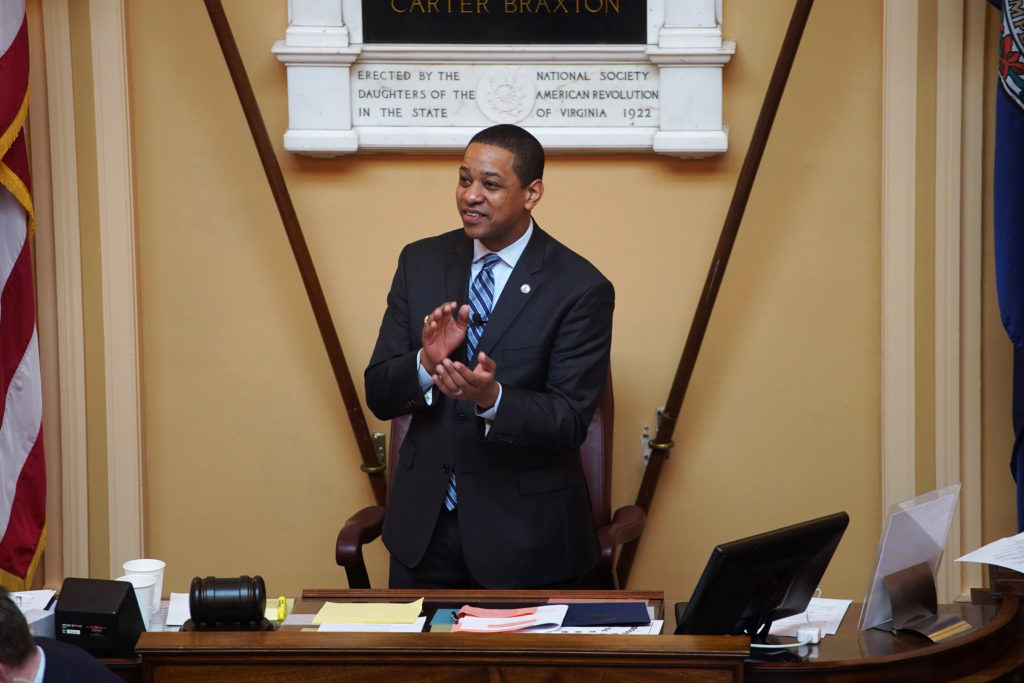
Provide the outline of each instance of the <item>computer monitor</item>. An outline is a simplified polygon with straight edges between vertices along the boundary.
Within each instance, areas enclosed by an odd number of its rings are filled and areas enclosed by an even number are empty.
[[[849,522],[846,511],[830,515],[719,545],[713,550],[689,602],[676,604],[677,620],[676,634],[747,635],[756,643],[766,642],[771,623],[775,620],[805,611]]]

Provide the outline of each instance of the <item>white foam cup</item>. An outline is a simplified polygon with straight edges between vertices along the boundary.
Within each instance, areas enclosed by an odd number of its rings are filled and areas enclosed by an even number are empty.
[[[127,575],[119,577],[115,580],[131,583],[133,587],[140,609],[145,627],[147,631],[150,629],[151,618],[152,612],[144,606],[152,605],[152,598],[156,584],[156,580],[154,576],[137,574],[138,575]]]
[[[150,614],[154,613],[159,610],[162,594],[162,583],[166,563],[157,559],[137,559],[124,562],[122,566],[125,576],[141,575],[154,577],[156,581],[151,601],[147,606],[140,605],[144,612],[148,610]]]

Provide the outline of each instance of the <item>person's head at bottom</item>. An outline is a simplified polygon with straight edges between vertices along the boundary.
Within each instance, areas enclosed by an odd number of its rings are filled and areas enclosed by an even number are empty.
[[[34,638],[24,615],[7,590],[0,586],[0,683],[31,683],[37,679],[47,683],[116,683],[122,680],[88,652],[71,644],[60,642],[46,637]]]
[[[32,682],[38,668],[40,656],[24,615],[12,599],[7,589],[0,588],[0,682],[5,683],[24,680]]]

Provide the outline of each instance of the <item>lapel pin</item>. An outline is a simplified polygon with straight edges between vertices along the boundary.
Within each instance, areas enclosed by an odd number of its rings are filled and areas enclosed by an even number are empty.
[[[529,284],[523,284],[520,289],[522,293],[527,294],[531,291],[531,288]]]

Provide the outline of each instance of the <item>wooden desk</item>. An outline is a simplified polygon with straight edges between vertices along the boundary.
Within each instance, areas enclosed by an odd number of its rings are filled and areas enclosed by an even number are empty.
[[[857,683],[868,680],[873,682],[951,681],[960,680],[985,681],[1016,672],[1009,680],[1017,680],[1024,663],[1024,624],[1019,596],[1006,596],[1001,604],[962,604],[942,606],[940,611],[956,614],[975,626],[974,630],[944,642],[933,644],[924,637],[909,633],[896,635],[876,629],[858,631],[859,605],[852,606],[836,635],[825,637],[819,645],[812,646],[809,660],[795,664],[756,662],[747,663],[745,680],[772,683],[797,679]]]
[[[654,680],[709,681],[770,681],[815,680],[844,681],[990,680],[1001,675],[1017,681],[1024,666],[1024,620],[1019,596],[1006,593],[1000,604],[948,606],[977,627],[972,631],[944,643],[932,644],[920,637],[857,630],[857,609],[848,612],[839,634],[814,647],[809,661],[791,664],[746,661],[749,647],[746,638],[703,636],[601,636],[548,634],[450,634],[314,633],[293,629],[264,633],[144,633],[138,644],[144,681],[264,681],[403,680],[566,680],[621,681]],[[432,605],[533,603],[570,598],[594,598],[594,593],[465,592],[307,591],[297,604],[300,611],[315,612],[326,598],[349,601],[387,598],[396,602],[422,597]],[[661,593],[627,591],[616,595],[651,599],[660,607]],[[665,633],[671,634],[675,622],[667,614]]]
[[[137,644],[144,680],[157,682],[228,681],[345,681],[476,680],[549,680],[626,681],[666,679],[686,681],[741,681],[748,650],[746,640],[732,637],[661,636],[610,636],[566,634],[318,633],[287,628],[272,633],[144,633]],[[528,604],[568,599],[587,600],[596,597],[593,592],[465,591],[306,591],[295,609],[301,613],[316,612],[325,599],[407,601],[424,596],[425,606]],[[651,600],[659,611],[662,606],[661,592],[616,592],[615,598]]]

